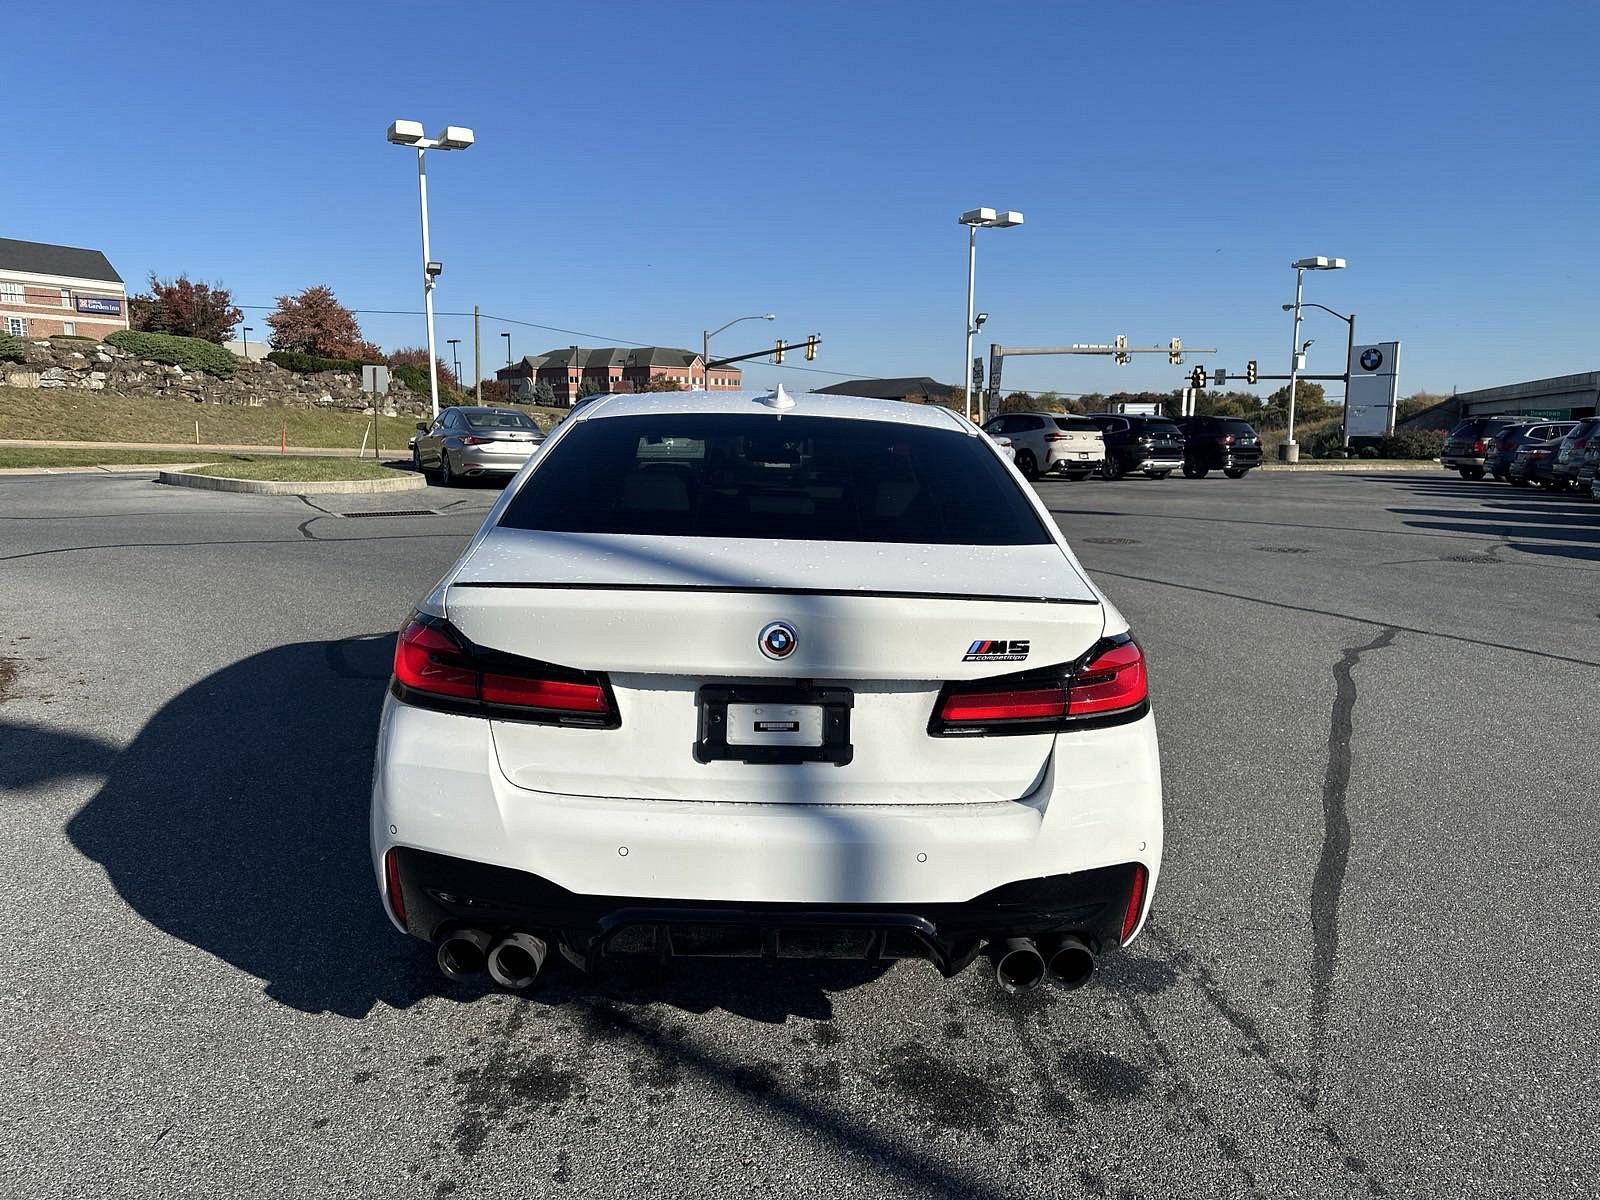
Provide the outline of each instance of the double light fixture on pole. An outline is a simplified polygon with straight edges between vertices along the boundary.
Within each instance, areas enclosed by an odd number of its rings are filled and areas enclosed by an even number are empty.
[[[474,144],[475,138],[472,130],[464,127],[448,126],[433,138],[425,137],[420,122],[396,120],[388,127],[387,140],[393,144],[415,147],[417,154],[421,223],[421,228],[428,360],[433,417],[437,418],[439,411],[438,386],[432,294],[437,276],[442,272],[442,264],[431,259],[430,249],[425,152],[430,149],[447,150],[463,150]]]
[[[990,208],[976,208],[963,213],[957,220],[969,228],[969,242],[965,347],[963,371],[966,416],[970,421],[973,417],[973,380],[972,357],[973,339],[982,323],[974,313],[975,266],[975,239],[978,228],[1008,228],[1024,224],[1023,213],[1015,211],[1000,211]]]
[[[709,380],[710,360],[709,347],[711,338],[735,324],[748,320],[760,319],[770,321],[775,320],[775,314],[768,313],[743,316],[728,322],[714,330],[703,331],[702,378],[702,389],[710,391]]]
[[[1287,462],[1298,462],[1298,446],[1294,439],[1295,406],[1298,376],[1303,355],[1299,339],[1304,273],[1308,270],[1342,270],[1346,264],[1345,259],[1316,256],[1297,260],[1290,264],[1296,271],[1296,293],[1293,309],[1290,382],[1288,403],[1286,440],[1279,448],[1280,458]]]

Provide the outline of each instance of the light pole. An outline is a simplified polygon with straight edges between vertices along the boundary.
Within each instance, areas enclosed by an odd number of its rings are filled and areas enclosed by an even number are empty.
[[[975,256],[975,236],[978,228],[1007,228],[1021,225],[1024,221],[1023,214],[1016,211],[997,211],[991,208],[977,208],[963,213],[957,220],[969,228],[969,242],[965,347],[963,375],[967,419],[971,420],[973,413],[973,386],[972,353],[973,339],[979,327],[974,322]],[[980,420],[983,411],[980,405]]]
[[[1302,307],[1312,307],[1317,308],[1347,323],[1348,328],[1347,355],[1345,377],[1346,394],[1344,404],[1344,411],[1341,422],[1341,431],[1344,442],[1348,446],[1348,390],[1350,383],[1350,366],[1355,342],[1356,314],[1344,315],[1324,305],[1312,302],[1302,302]],[[1285,304],[1281,308],[1287,312],[1292,309],[1293,305]]]
[[[457,388],[459,389],[461,379],[459,357],[456,348],[460,343],[461,339],[457,338],[447,339],[447,344],[451,345],[453,367]]]
[[[775,314],[754,314],[740,317],[728,322],[714,330],[703,331],[702,378],[702,389],[709,391],[709,346],[711,338],[733,325],[746,320],[758,319],[770,321],[775,320]]]
[[[511,335],[509,331],[503,331],[501,335],[506,341],[506,364],[509,368],[512,364]]]
[[[1292,463],[1298,461],[1298,447],[1294,440],[1295,403],[1300,359],[1301,355],[1299,337],[1303,287],[1303,275],[1306,270],[1330,270],[1343,269],[1346,264],[1344,259],[1315,256],[1297,260],[1290,264],[1296,271],[1296,297],[1293,308],[1293,321],[1291,347],[1291,366],[1287,418],[1286,441],[1279,447],[1279,456],[1281,460]]]
[[[250,361],[249,344],[249,334],[253,331],[253,327],[242,327],[244,347],[244,355],[247,361]]]
[[[474,144],[475,138],[472,129],[448,125],[432,139],[424,137],[420,122],[397,120],[388,126],[387,139],[392,144],[414,146],[417,152],[427,340],[430,384],[433,416],[437,419],[439,412],[438,385],[432,296],[435,280],[442,270],[441,264],[431,259],[430,252],[425,153],[428,149],[461,150]]]

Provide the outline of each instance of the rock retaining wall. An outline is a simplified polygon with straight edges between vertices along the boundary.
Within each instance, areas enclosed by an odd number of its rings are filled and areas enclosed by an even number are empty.
[[[113,395],[188,399],[195,402],[254,406],[361,410],[371,408],[371,397],[362,391],[360,376],[333,372],[301,375],[268,362],[239,360],[231,377],[224,378],[139,358],[115,347],[90,340],[57,338],[27,340],[24,363],[0,362],[0,382],[15,387],[49,389],[64,388],[100,391]],[[389,393],[380,400],[386,410],[419,415],[429,411],[429,401],[392,382]]]

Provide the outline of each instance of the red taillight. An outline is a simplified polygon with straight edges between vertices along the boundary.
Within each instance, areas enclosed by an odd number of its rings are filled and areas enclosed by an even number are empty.
[[[431,694],[477,700],[480,674],[462,647],[436,627],[412,620],[401,633],[396,646],[394,672],[396,679],[406,687]]]
[[[407,924],[404,898],[400,874],[398,857],[396,849],[392,848],[386,852],[384,862],[385,898],[397,922],[403,927]]]
[[[1221,445],[1230,445],[1234,443],[1235,439],[1233,435],[1224,435],[1216,438],[1216,442]]]
[[[1147,699],[1147,680],[1144,660],[1138,644],[1130,640],[1109,648],[1084,667],[1071,681],[1068,714],[1072,716],[1092,715],[1133,708]]]
[[[408,623],[397,640],[394,663],[395,682],[405,690],[401,698],[424,703],[429,697],[475,705],[493,706],[493,710],[515,709],[530,714],[523,719],[551,719],[589,725],[616,725],[616,719],[604,678],[503,654],[475,650],[443,621],[420,617]]]
[[[1125,943],[1131,936],[1138,923],[1143,907],[1146,889],[1148,884],[1148,869],[1142,864],[1136,863],[1127,907],[1122,925],[1121,941]]]
[[[1482,453],[1486,450],[1487,442],[1483,439],[1477,439],[1473,445],[1473,453]]]
[[[482,698],[487,703],[581,712],[604,713],[609,707],[604,689],[595,684],[528,678],[487,672],[482,678]]]
[[[948,696],[940,714],[945,721],[955,723],[1005,720],[1038,719],[1065,716],[1069,699],[1064,685],[1047,688],[980,692]]]
[[[1130,639],[1112,644],[1099,652],[1076,673],[1046,682],[1019,682],[1013,687],[998,686],[995,680],[976,681],[970,684],[949,685],[929,730],[934,733],[954,732],[983,733],[988,725],[1001,732],[1008,727],[1030,731],[1038,725],[1067,727],[1077,718],[1110,717],[1126,713],[1134,716],[1147,699],[1147,678],[1143,656],[1137,644]]]
[[[1063,433],[1056,432],[1044,434],[1044,440],[1047,442],[1056,442],[1072,440],[1071,435]]]
[[[493,440],[493,438],[473,436],[465,436],[460,439],[463,444],[470,445],[484,444]]]

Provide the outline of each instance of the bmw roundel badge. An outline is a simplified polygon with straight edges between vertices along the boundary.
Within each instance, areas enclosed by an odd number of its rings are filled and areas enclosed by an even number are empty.
[[[791,655],[797,646],[798,636],[793,626],[783,621],[774,621],[765,626],[760,632],[758,643],[763,654],[772,659],[779,660],[785,659]]]
[[[1384,360],[1382,352],[1377,347],[1368,347],[1361,355],[1359,361],[1361,366],[1368,371],[1375,371],[1381,366]]]

